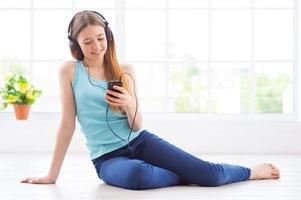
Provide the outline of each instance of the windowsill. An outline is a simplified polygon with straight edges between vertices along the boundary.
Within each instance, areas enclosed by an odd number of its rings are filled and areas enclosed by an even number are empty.
[[[284,121],[298,121],[296,114],[210,114],[188,113],[153,113],[147,112],[143,114],[144,118],[154,120],[167,120],[165,119],[172,120],[192,120],[190,121],[199,120],[237,120],[235,121],[244,120],[242,121],[249,120],[253,121],[260,120]],[[33,120],[59,120],[61,116],[61,112],[30,112],[28,120],[32,121]],[[9,120],[7,121],[15,120],[14,112],[0,112],[0,120]]]

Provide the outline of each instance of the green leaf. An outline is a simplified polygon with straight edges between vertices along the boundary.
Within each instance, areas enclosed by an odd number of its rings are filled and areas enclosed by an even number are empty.
[[[29,99],[25,98],[25,104],[31,105],[32,104],[35,102],[35,99]]]
[[[41,95],[42,93],[42,91],[40,90],[35,90],[33,95],[35,96],[33,97],[37,97]]]
[[[20,75],[17,82],[23,83],[27,83],[27,82],[26,78],[21,75]]]
[[[8,104],[7,103],[4,103],[0,104],[0,110],[5,110],[3,109],[7,108]]]

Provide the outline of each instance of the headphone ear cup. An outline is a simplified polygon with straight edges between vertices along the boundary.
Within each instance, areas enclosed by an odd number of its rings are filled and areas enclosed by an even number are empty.
[[[113,35],[111,29],[107,26],[105,29],[105,31],[108,42],[112,42]]]
[[[82,60],[84,59],[84,55],[77,41],[71,40],[70,39],[69,44],[70,50],[73,56],[78,60]]]

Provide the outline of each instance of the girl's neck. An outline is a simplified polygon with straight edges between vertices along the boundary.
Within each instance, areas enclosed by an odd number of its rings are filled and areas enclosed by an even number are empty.
[[[104,65],[103,60],[93,60],[85,59],[84,58],[83,63],[85,66],[85,67],[94,68],[94,69],[97,68],[104,68]]]

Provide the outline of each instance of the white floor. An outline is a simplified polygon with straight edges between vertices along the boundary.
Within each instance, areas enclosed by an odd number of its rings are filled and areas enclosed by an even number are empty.
[[[237,199],[242,200],[246,199],[259,200],[263,199],[267,200],[271,199],[276,200],[301,200],[301,155],[207,155],[195,155],[205,160],[209,160],[215,162],[223,162],[248,166],[263,162],[273,162],[281,169],[281,180],[273,180],[248,181],[212,188],[193,186],[178,186],[158,189],[139,191],[128,190],[106,185],[98,179],[91,162],[87,154],[68,154],[65,160],[59,179],[55,185],[43,185],[21,184],[19,180],[28,176],[38,176],[46,174],[49,166],[51,154],[26,154],[0,153],[0,200],[61,200],[71,200],[122,199],[138,200],[149,199],[226,199],[233,200]]]

